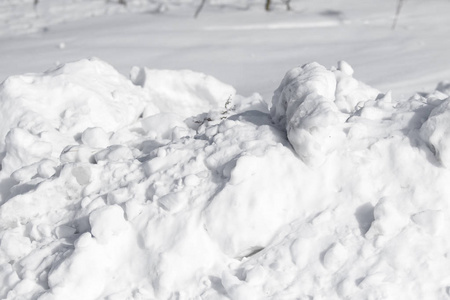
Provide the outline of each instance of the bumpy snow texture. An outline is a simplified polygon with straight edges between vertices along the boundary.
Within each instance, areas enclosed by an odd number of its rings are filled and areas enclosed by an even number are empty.
[[[237,95],[233,88],[209,76],[189,71],[170,71],[133,68],[129,80],[100,59],[91,59],[68,64],[45,73],[9,77],[0,87],[0,298],[7,299],[322,299],[448,299],[450,289],[450,237],[444,230],[449,227],[450,171],[450,84],[441,83],[433,94],[414,96],[406,101],[398,101],[354,79],[352,68],[343,61],[330,71],[315,62],[289,71],[274,94],[270,111],[257,93],[248,98]]]

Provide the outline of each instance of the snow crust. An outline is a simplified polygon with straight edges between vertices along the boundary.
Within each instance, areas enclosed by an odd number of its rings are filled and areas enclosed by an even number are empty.
[[[234,88],[206,75],[189,71],[171,71],[133,67],[129,80],[100,59],[89,59],[67,64],[44,73],[8,77],[0,86],[0,204],[0,299],[393,299],[450,299],[450,239],[444,230],[449,227],[450,161],[449,130],[449,84],[441,82],[431,94],[417,94],[406,100],[397,100],[353,78],[353,68],[343,60],[330,70],[314,62],[288,71],[275,92],[270,110],[258,94],[246,98],[236,94]]]

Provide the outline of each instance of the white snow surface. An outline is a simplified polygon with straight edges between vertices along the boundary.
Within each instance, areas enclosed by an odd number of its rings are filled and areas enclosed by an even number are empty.
[[[52,66],[91,57],[98,57],[106,61],[122,74],[128,74],[133,65],[152,69],[191,70],[210,75],[233,86],[240,95],[250,95],[257,91],[269,104],[273,93],[286,71],[297,65],[315,61],[325,66],[330,66],[341,60],[350,62],[360,80],[383,91],[391,90],[395,98],[409,98],[414,92],[431,92],[438,82],[450,79],[449,31],[450,25],[450,0],[405,0],[395,31],[391,29],[398,0],[291,0],[292,11],[287,12],[282,0],[273,0],[273,9],[269,14],[263,10],[263,0],[208,0],[198,19],[192,18],[200,0],[126,0],[127,6],[118,4],[119,0],[40,0],[34,9],[32,0],[2,0],[0,6],[0,82],[12,75],[43,71]]]
[[[19,0],[5,0],[0,3],[0,34],[10,35],[21,33],[32,32],[55,24],[102,15],[111,15],[121,13],[128,11],[141,11],[156,8],[159,1],[151,2],[143,0],[126,0],[126,5],[122,4],[117,0]]]
[[[43,73],[11,76],[0,85],[1,141],[0,204],[0,299],[399,299],[450,299],[450,237],[445,231],[450,225],[450,198],[449,85],[441,82],[435,92],[398,100],[353,78],[353,69],[345,60],[328,69],[315,62],[289,70],[275,92],[270,109],[258,94],[247,97],[237,95],[232,87],[210,76],[190,71],[165,71],[134,67],[128,80],[106,62],[93,58],[66,64]]]
[[[292,11],[286,13],[283,1],[274,0],[271,13],[263,12],[263,0],[209,0],[197,20],[192,18],[199,0],[127,0],[127,6],[113,0],[38,0],[0,0],[0,299],[36,300],[97,299],[113,300],[134,299],[450,299],[450,238],[446,231],[450,224],[450,73],[448,0],[405,0],[395,30],[391,30],[397,0],[291,0]]]

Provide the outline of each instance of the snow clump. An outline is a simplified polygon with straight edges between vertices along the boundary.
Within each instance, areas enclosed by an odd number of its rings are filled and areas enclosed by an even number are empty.
[[[345,137],[339,125],[345,123],[350,113],[354,113],[358,107],[358,103],[363,103],[368,100],[374,99],[379,92],[352,78],[353,69],[345,62],[339,62],[339,69],[330,71],[315,62],[290,70],[283,79],[279,87],[274,94],[271,111],[274,121],[286,128],[288,138],[297,153],[305,163],[313,165],[321,164],[328,153],[337,147],[337,143]]]

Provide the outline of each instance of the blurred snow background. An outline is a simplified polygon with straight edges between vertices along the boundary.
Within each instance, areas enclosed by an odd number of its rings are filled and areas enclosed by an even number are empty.
[[[6,0],[1,2],[0,17],[0,58],[0,81],[10,75],[31,72],[41,72],[50,66],[93,56],[106,60],[126,76],[134,65],[160,69],[188,69],[209,74],[236,87],[239,93],[247,95],[258,91],[268,103],[283,74],[293,66],[314,60],[328,67],[343,59],[350,62],[361,80],[382,90],[392,90],[395,95],[406,97],[417,91],[431,91],[437,83],[449,77],[450,57],[447,52],[450,23],[447,13],[450,9],[450,3],[445,0],[405,0],[395,32],[391,29],[397,4],[397,0],[331,0],[295,0],[291,1],[292,11],[287,12],[282,1],[273,1],[273,11],[269,13],[264,12],[263,1],[208,1],[199,17],[195,20],[193,16],[199,1],[127,1],[127,6],[111,1],[70,1],[40,0],[35,9],[32,1],[18,1]],[[27,35],[16,35],[24,32],[35,32]],[[87,18],[95,15],[101,15],[95,18]]]

